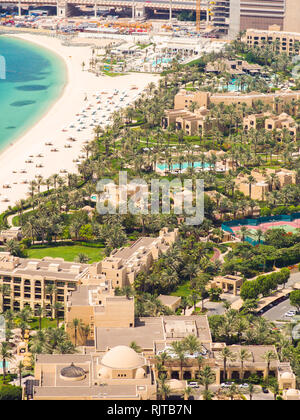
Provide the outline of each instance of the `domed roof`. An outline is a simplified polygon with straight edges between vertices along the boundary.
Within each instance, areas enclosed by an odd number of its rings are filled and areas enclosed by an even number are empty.
[[[286,391],[286,395],[289,396],[299,396],[299,390],[295,389],[289,389]]]
[[[284,372],[281,376],[282,379],[293,379],[294,377],[292,373],[290,372],[286,372],[288,371]]]
[[[136,379],[143,379],[145,376],[145,370],[141,367],[137,369],[135,376]]]
[[[85,372],[84,369],[74,365],[73,361],[70,366],[64,367],[66,368],[61,369],[60,375],[63,377],[68,378],[80,378],[85,376]]]
[[[106,379],[110,377],[110,372],[109,368],[103,366],[103,367],[100,368],[98,372],[98,375],[102,378],[106,378]]]
[[[113,348],[106,353],[102,359],[101,362],[102,365],[112,368],[121,369],[131,369],[140,367],[145,364],[144,358],[136,353],[134,350],[126,346],[121,345]]]

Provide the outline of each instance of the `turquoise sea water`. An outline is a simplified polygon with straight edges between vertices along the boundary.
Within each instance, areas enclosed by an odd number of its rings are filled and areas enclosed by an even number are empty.
[[[62,93],[67,77],[67,71],[63,60],[58,56],[50,51],[32,43],[18,39],[0,36],[0,55],[5,58],[6,66],[6,80],[0,79],[0,150],[2,150],[16,139],[37,122],[41,118],[60,95]]]

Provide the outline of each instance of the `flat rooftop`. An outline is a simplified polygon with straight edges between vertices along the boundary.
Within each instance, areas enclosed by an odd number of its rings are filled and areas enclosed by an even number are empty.
[[[124,260],[128,260],[132,257],[134,253],[139,251],[141,247],[146,247],[144,248],[148,249],[156,242],[158,238],[156,237],[143,237],[138,240],[132,245],[130,247],[122,248],[112,255],[115,258],[120,258]]]
[[[52,258],[46,257],[42,259],[29,259],[14,257],[5,253],[0,253],[0,274],[5,275],[21,276],[22,275],[39,276],[51,279],[52,278],[67,280],[74,280],[84,272],[89,266],[86,264],[80,264],[72,262],[67,262],[60,258]]]
[[[129,346],[133,340],[144,350],[154,350],[157,342],[164,343],[168,343],[185,337],[190,334],[196,335],[201,343],[210,343],[212,340],[208,320],[206,316],[191,316],[187,317],[171,316],[140,318],[136,320],[135,328],[96,328],[96,347],[97,351],[105,351],[109,348],[119,345],[124,345]]]

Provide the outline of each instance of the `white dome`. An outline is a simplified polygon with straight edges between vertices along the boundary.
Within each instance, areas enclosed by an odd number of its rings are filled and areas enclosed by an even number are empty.
[[[105,366],[110,368],[121,369],[131,369],[141,367],[145,364],[144,358],[136,353],[134,350],[126,346],[117,346],[108,351],[101,360],[101,364]]]
[[[281,376],[282,379],[293,379],[294,377],[292,373],[290,372],[284,372]]]
[[[109,368],[105,367],[101,367],[98,372],[99,377],[107,379],[110,378],[110,372]]]
[[[137,379],[143,379],[145,376],[145,370],[141,367],[137,369],[135,377]]]

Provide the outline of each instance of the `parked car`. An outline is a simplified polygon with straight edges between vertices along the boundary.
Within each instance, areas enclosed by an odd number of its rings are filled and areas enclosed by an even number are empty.
[[[246,389],[250,386],[246,383],[242,383],[244,384],[240,384],[239,387],[241,389]]]
[[[288,317],[292,317],[296,315],[296,311],[294,310],[290,310],[284,314],[286,315],[284,316]]]
[[[192,388],[199,388],[199,384],[196,382],[189,382],[188,386]]]
[[[266,387],[262,387],[262,392],[265,393],[269,393],[269,391]]]
[[[221,388],[231,388],[229,387],[235,383],[233,382],[224,382],[226,383],[221,383]]]

